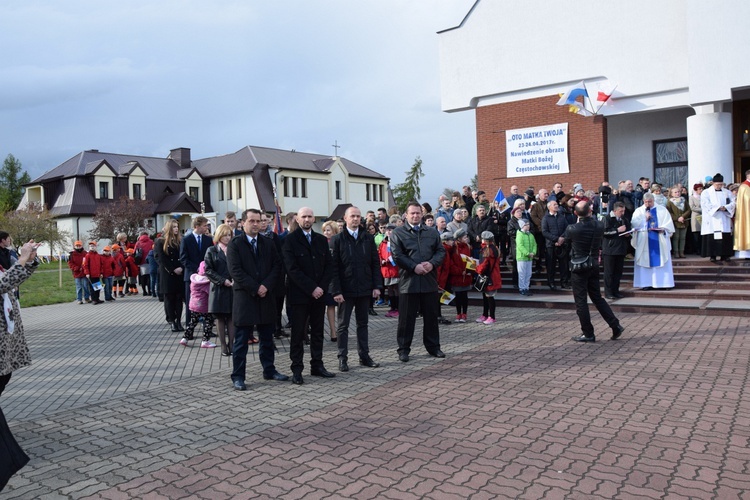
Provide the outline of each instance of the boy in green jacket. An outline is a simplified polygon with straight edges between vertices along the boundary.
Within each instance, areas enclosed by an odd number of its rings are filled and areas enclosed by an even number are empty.
[[[537,252],[537,245],[534,235],[530,233],[530,224],[528,220],[522,219],[519,223],[521,230],[516,233],[516,259],[519,278],[518,284],[520,294],[526,296],[533,295],[529,289],[532,272],[533,260]]]

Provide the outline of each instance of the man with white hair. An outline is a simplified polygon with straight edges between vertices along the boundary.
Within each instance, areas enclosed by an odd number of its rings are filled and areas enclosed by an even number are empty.
[[[674,288],[674,279],[671,258],[671,246],[670,239],[675,230],[673,221],[669,212],[665,207],[656,204],[653,193],[643,193],[643,205],[636,209],[631,220],[631,224],[634,231],[631,243],[635,249],[634,276],[634,287],[643,289],[660,288]]]

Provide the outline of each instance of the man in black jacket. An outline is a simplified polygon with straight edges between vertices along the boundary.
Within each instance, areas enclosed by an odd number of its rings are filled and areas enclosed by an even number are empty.
[[[587,201],[581,201],[576,204],[575,213],[579,218],[579,222],[568,226],[564,235],[565,243],[570,249],[571,260],[588,256],[592,263],[590,268],[582,271],[572,273],[572,284],[577,313],[583,334],[572,339],[579,342],[595,342],[594,329],[590,317],[587,295],[612,330],[612,340],[619,338],[624,330],[615,316],[605,299],[601,296],[599,279],[598,256],[605,225],[592,217],[591,207]]]
[[[620,293],[619,288],[624,266],[625,257],[630,249],[630,235],[621,236],[621,234],[631,230],[631,223],[625,216],[625,204],[618,201],[613,206],[613,216],[606,216],[605,223],[604,242],[602,250],[604,269],[604,280],[605,298],[611,299],[624,297]]]
[[[499,232],[494,220],[488,216],[486,208],[482,205],[475,205],[476,215],[472,217],[468,222],[468,228],[467,230],[472,247],[472,256],[478,258],[482,240],[481,235],[484,231],[488,231],[492,232],[496,240]]]
[[[568,255],[564,245],[564,232],[568,225],[568,222],[563,213],[559,210],[558,202],[549,200],[547,203],[547,212],[541,220],[542,234],[545,241],[548,286],[552,291],[556,290],[555,281],[556,268],[559,266],[560,274],[560,285],[562,289],[570,289],[570,273],[568,265]]]
[[[438,294],[437,270],[447,255],[436,230],[420,224],[422,218],[421,207],[417,202],[410,202],[407,208],[407,223],[393,230],[390,240],[392,255],[399,270],[399,318],[397,336],[399,359],[403,362],[408,362],[415,327],[417,312],[421,311],[424,323],[423,338],[425,348],[431,356],[444,359],[445,355],[440,348],[438,318]]]
[[[328,378],[336,376],[325,369],[322,358],[325,306],[324,295],[330,284],[333,270],[330,250],[326,237],[311,230],[314,220],[313,209],[303,206],[297,213],[296,219],[299,227],[285,237],[282,249],[284,264],[288,278],[287,293],[287,308],[291,326],[290,353],[292,376],[292,383],[303,384],[302,376],[304,349],[304,333],[309,323],[310,337],[311,375]]]
[[[278,277],[281,272],[281,260],[273,242],[259,234],[261,223],[261,211],[256,209],[247,209],[242,216],[243,234],[232,239],[227,247],[227,262],[230,275],[233,281],[232,319],[237,327],[232,355],[233,361],[233,371],[231,376],[235,390],[245,390],[246,360],[249,339],[255,325],[258,329],[259,339],[259,357],[265,380],[287,381],[290,377],[278,373],[274,365],[274,348],[273,337],[276,314],[274,289],[278,284]]]
[[[371,299],[379,297],[383,282],[380,270],[380,263],[373,236],[360,228],[361,212],[357,207],[352,206],[347,209],[344,216],[346,226],[343,231],[335,235],[330,242],[332,250],[333,274],[329,291],[335,301],[339,304],[337,333],[339,370],[343,372],[348,371],[348,333],[352,311],[356,309],[357,342],[360,365],[374,368],[379,366],[369,356],[368,327],[368,314]]]

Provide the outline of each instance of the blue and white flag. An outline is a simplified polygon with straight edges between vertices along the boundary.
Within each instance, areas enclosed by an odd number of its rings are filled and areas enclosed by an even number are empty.
[[[506,199],[503,193],[501,187],[495,196],[494,201],[498,202],[498,209],[500,213],[504,212],[510,208],[509,204]]]

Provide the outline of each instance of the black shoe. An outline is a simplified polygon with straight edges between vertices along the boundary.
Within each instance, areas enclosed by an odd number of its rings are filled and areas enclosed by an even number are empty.
[[[346,358],[340,358],[339,361],[339,371],[342,372],[347,372],[349,371],[349,367]]]
[[[246,390],[246,386],[244,382],[239,380],[235,380],[234,382],[233,380],[233,386],[235,390],[244,391]]]
[[[446,357],[444,353],[439,349],[437,350],[429,353],[430,355],[431,356],[439,358],[444,358]]]
[[[613,299],[616,298],[612,295],[605,295],[605,299]]]
[[[409,360],[409,355],[405,353],[399,353],[399,360],[403,362],[408,362]]]
[[[549,289],[552,291],[556,291],[557,289],[558,288],[554,285],[549,285]]]
[[[722,257],[721,260],[721,262],[730,262],[730,257]]]
[[[291,322],[288,321],[284,326],[283,328],[287,329],[291,328]]]
[[[715,257],[711,257],[710,260],[710,262],[716,264],[714,263],[718,263],[717,262]]]
[[[368,312],[369,315],[372,316],[376,316],[379,314],[373,309],[375,308],[370,308]]]
[[[181,324],[180,320],[176,320],[175,323],[175,325],[177,329],[177,331],[185,331],[182,325]]]
[[[572,288],[570,284],[565,284],[561,286],[562,291],[563,290],[568,290],[572,289]]]
[[[578,342],[595,342],[595,336],[588,337],[582,334],[583,335],[571,337],[573,338],[571,339]]]
[[[223,350],[221,354],[224,357],[229,357],[233,354],[231,352],[227,350]]]
[[[293,374],[292,377],[292,383],[296,384],[297,385],[301,385],[304,383],[303,378],[301,374]]]
[[[360,358],[359,363],[360,365],[372,368],[376,368],[379,367],[379,363],[374,362],[371,358],[367,357],[368,358]]]
[[[624,295],[623,295],[619,293],[615,293],[614,295],[613,293],[613,297],[617,298],[618,299],[624,298]]]
[[[282,374],[276,371],[273,375],[269,376],[264,375],[264,379],[266,380],[287,381],[289,380],[289,376]]]
[[[328,371],[323,367],[318,367],[320,368],[311,369],[311,373],[310,371],[311,376],[316,376],[326,378],[331,378],[335,377],[335,374]]]
[[[330,337],[330,341],[333,342],[337,342],[338,338],[339,337]]]
[[[619,324],[612,328],[613,335],[612,333],[611,341],[612,340],[617,340],[622,334],[625,329],[622,325]]]
[[[452,322],[451,321],[444,318],[445,317],[440,317],[439,316],[438,321],[439,324],[448,325],[452,324]]]
[[[172,322],[171,325],[171,331],[174,332],[179,332],[180,330],[178,329],[177,322]]]

